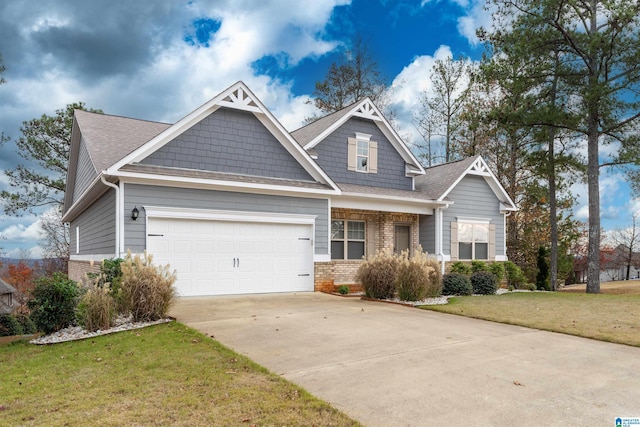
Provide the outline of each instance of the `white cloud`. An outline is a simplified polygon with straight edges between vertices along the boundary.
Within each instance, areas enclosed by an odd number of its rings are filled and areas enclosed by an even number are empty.
[[[40,223],[38,219],[37,221],[29,224],[13,224],[0,231],[0,234],[10,242],[16,243],[20,242],[35,241],[39,240],[41,236]]]
[[[459,33],[466,38],[471,45],[477,45],[479,40],[476,34],[476,30],[481,27],[486,29],[490,29],[492,25],[492,17],[495,8],[487,2],[474,0],[468,5],[462,4],[466,2],[464,0],[460,1],[454,1],[462,6],[467,8],[467,15],[458,18],[457,23],[457,28]]]

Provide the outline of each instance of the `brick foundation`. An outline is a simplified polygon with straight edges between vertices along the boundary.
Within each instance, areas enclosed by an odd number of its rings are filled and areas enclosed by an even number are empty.
[[[83,283],[85,281],[87,273],[100,273],[100,262],[94,261],[87,261],[69,260],[68,269],[68,277],[73,280],[79,283]]]

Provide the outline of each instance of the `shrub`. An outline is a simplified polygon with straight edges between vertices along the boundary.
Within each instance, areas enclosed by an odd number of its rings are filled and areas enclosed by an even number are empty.
[[[459,273],[455,273],[444,274],[442,282],[442,294],[445,295],[463,295],[461,296],[470,295],[473,293],[473,288],[470,281],[469,277],[465,275]]]
[[[513,286],[517,289],[520,289],[522,285],[526,284],[526,278],[524,274],[521,269],[517,265],[510,261],[506,261],[504,264],[508,285]]]
[[[473,273],[470,279],[474,294],[488,295],[495,294],[497,287],[497,283],[495,275],[489,272],[479,271],[480,272]]]
[[[100,329],[104,330],[114,326],[116,310],[116,303],[110,292],[109,285],[99,286],[94,284],[88,288],[85,294],[81,298],[77,310],[77,315],[79,323],[87,330],[92,332]]]
[[[433,297],[441,295],[441,283],[439,270],[437,262],[428,259],[427,254],[421,251],[417,251],[412,258],[408,257],[408,252],[404,252],[400,256],[395,282],[399,299],[406,301],[419,301],[427,297]]]
[[[495,262],[488,265],[488,271],[495,275],[496,277],[497,282],[499,283],[504,279],[505,275],[505,269],[503,263],[499,262]]]
[[[480,271],[488,271],[488,266],[486,262],[477,260],[473,260],[472,262],[471,260],[471,272],[474,273]]]
[[[23,329],[15,316],[11,314],[2,314],[0,317],[0,336],[4,336],[23,335]]]
[[[339,294],[343,295],[347,295],[349,292],[349,286],[345,285],[340,285],[337,290]]]
[[[28,302],[28,306],[31,311],[31,317],[38,331],[48,334],[52,333],[71,325],[76,321],[75,310],[80,293],[80,289],[77,283],[67,278],[65,274],[57,272],[50,277],[43,277],[37,280],[35,288],[32,295],[32,299]]]
[[[122,301],[127,310],[131,312],[134,321],[152,321],[166,317],[169,309],[175,300],[176,292],[173,285],[176,279],[176,272],[170,272],[169,265],[157,266],[152,263],[152,256],[145,251],[143,256],[138,255],[132,256],[130,250],[125,260],[121,265],[122,271]]]
[[[100,287],[108,286],[109,290],[109,293],[113,298],[116,304],[116,312],[123,313],[125,309],[122,299],[121,285],[122,283],[122,272],[121,265],[125,260],[121,258],[112,258],[103,260],[100,267],[100,273],[88,273],[87,276],[91,280],[93,285]]]
[[[540,246],[538,250],[537,261],[538,272],[536,275],[536,286],[538,290],[550,290],[549,275],[549,263],[547,259],[548,254],[548,250],[544,247]]]
[[[356,281],[362,284],[366,296],[370,298],[385,299],[393,298],[395,294],[395,280],[399,262],[399,258],[387,251],[380,251],[374,256],[364,261],[359,267],[355,277]]]
[[[466,275],[470,275],[471,273],[471,267],[463,262],[459,261],[458,261],[451,263],[450,272],[452,273],[456,273]]]
[[[33,334],[38,331],[37,330],[36,326],[29,316],[22,314],[17,314],[16,319],[21,326],[22,328],[22,333],[27,335],[32,334]]]

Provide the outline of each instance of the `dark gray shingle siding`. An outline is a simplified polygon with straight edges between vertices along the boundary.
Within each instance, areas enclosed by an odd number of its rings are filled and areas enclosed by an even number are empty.
[[[142,164],[213,171],[238,174],[300,180],[313,180],[300,164],[294,159],[280,143],[262,124],[252,113],[222,108],[215,112],[143,160]]]
[[[352,118],[317,145],[315,149],[318,154],[317,162],[335,182],[405,190],[412,190],[412,179],[405,176],[405,162],[388,140],[375,124],[368,120],[356,118]],[[347,164],[348,159],[347,150],[348,138],[353,138],[357,132],[373,135],[370,140],[378,142],[378,172],[374,174],[361,173],[347,170]]]
[[[85,140],[81,138],[78,156],[78,162],[76,172],[73,196],[73,201],[76,201],[89,186],[97,176],[96,172],[88,152]]]
[[[80,231],[80,255],[97,254],[115,254],[115,191],[111,189],[105,193],[87,209],[70,223],[70,254],[76,254],[76,228],[79,227]]]

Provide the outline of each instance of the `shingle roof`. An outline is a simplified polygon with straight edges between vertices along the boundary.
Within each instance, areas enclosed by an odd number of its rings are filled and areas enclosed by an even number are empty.
[[[199,170],[167,167],[138,164],[133,165],[125,165],[120,170],[124,172],[136,172],[177,177],[206,179],[210,180],[236,182],[282,186],[312,189],[323,190],[331,190],[332,188],[328,185],[312,181],[290,180],[286,179],[262,177],[218,172]]]
[[[435,200],[439,199],[474,162],[480,156],[466,158],[462,160],[443,164],[435,166],[429,168],[425,168],[425,174],[415,178],[415,186],[416,190]]]
[[[17,293],[17,290],[12,286],[6,282],[4,280],[0,279],[0,294]]]
[[[435,198],[432,198],[431,195],[426,192],[405,190],[392,189],[359,185],[341,183],[337,183],[344,195],[355,194],[375,196],[386,196],[423,201],[435,201]]]
[[[303,147],[326,129],[346,115],[353,107],[357,103],[354,103],[340,110],[323,117],[298,129],[290,133],[296,141]]]
[[[75,117],[92,161],[98,173],[112,165],[172,125],[168,124],[88,112],[80,110],[75,110]]]

